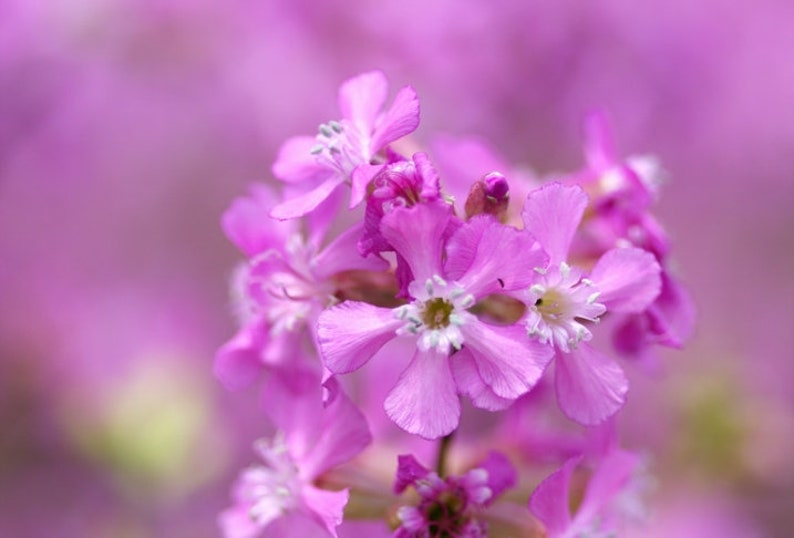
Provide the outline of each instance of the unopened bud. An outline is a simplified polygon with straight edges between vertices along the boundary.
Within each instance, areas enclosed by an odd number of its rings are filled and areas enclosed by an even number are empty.
[[[509,186],[505,177],[500,172],[492,172],[485,175],[479,180],[474,183],[470,189],[464,208],[467,219],[479,214],[490,214],[501,220],[506,213],[509,201]]]

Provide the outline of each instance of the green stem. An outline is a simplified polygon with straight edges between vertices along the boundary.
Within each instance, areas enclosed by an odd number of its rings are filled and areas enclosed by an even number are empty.
[[[440,478],[446,474],[446,462],[451,443],[455,432],[454,431],[440,439],[436,463],[436,472]]]

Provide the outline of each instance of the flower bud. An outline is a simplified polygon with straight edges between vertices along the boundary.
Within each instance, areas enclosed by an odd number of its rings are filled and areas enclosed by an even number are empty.
[[[490,172],[474,183],[469,192],[465,205],[465,213],[467,219],[479,214],[490,214],[501,220],[506,213],[509,201],[509,186],[505,177],[500,172]]]

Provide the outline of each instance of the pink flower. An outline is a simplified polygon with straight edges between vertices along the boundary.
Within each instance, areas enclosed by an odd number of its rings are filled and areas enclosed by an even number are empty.
[[[395,538],[427,538],[438,536],[478,538],[487,536],[487,525],[476,517],[505,490],[515,485],[516,473],[508,459],[498,452],[491,452],[488,458],[477,467],[460,476],[450,476],[443,479],[423,466],[411,455],[400,455],[395,492],[400,494],[410,486],[414,487],[420,498],[417,506],[402,506],[397,513],[400,525],[395,532]]]
[[[243,471],[233,489],[234,505],[220,515],[219,522],[225,538],[248,538],[261,535],[266,529],[269,536],[299,536],[312,537],[337,536],[336,527],[343,521],[343,511],[348,499],[348,490],[330,491],[318,487],[315,482],[323,473],[351,459],[368,445],[371,441],[365,418],[332,380],[329,384],[330,395],[325,407],[321,402],[319,390],[297,396],[286,390],[278,383],[271,383],[268,398],[274,421],[280,429],[273,439],[257,441],[255,450],[264,464],[253,466]]]
[[[523,213],[526,229],[540,241],[549,256],[549,265],[535,269],[542,275],[528,290],[525,297],[529,309],[526,321],[529,337],[554,347],[556,361],[555,382],[559,406],[568,417],[582,424],[589,425],[600,423],[622,407],[628,387],[628,381],[619,365],[585,342],[593,338],[588,325],[596,322],[605,312],[632,313],[642,312],[656,299],[660,289],[660,269],[653,255],[646,251],[634,247],[612,249],[604,254],[585,278],[585,272],[566,263],[570,246],[588,203],[588,197],[579,186],[552,183],[530,193],[526,201]]]
[[[548,347],[521,337],[520,325],[494,325],[483,321],[469,311],[481,299],[491,294],[526,288],[532,284],[536,276],[529,268],[544,264],[546,259],[533,237],[526,233],[500,224],[489,216],[478,216],[465,223],[446,241],[445,234],[452,218],[448,207],[422,204],[409,208],[396,208],[382,218],[381,233],[407,265],[413,279],[408,286],[409,303],[392,309],[378,307],[362,302],[348,301],[321,312],[318,327],[320,353],[327,368],[334,374],[344,374],[359,369],[386,343],[398,336],[412,339],[417,347],[413,359],[385,400],[386,414],[402,429],[429,439],[441,437],[458,427],[460,412],[459,393],[468,395],[476,406],[490,410],[504,409],[516,398],[531,389],[542,373],[552,353]]]
[[[349,207],[357,206],[364,198],[366,185],[371,178],[371,171],[360,166],[373,164],[377,153],[391,143],[413,132],[419,125],[419,104],[415,91],[409,86],[401,88],[389,110],[382,111],[389,87],[382,71],[372,71],[352,78],[343,83],[339,91],[339,105],[343,119],[319,125],[317,137],[302,136],[290,138],[284,143],[272,168],[273,174],[288,185],[295,196],[271,209],[271,216],[280,219],[290,219],[312,212],[341,185],[346,182],[351,185],[353,191]]]
[[[654,344],[680,348],[693,330],[695,314],[694,304],[687,291],[666,269],[666,262],[670,246],[667,234],[649,210],[657,198],[659,189],[663,181],[663,173],[656,159],[646,155],[621,158],[616,148],[606,114],[601,110],[588,115],[585,126],[587,168],[576,176],[586,190],[591,193],[592,214],[583,222],[579,240],[574,246],[575,253],[596,257],[617,245],[630,245],[642,248],[654,254],[662,268],[661,290],[656,300],[644,311],[625,315],[613,337],[616,350],[627,357],[642,360],[647,366],[654,367],[655,358],[648,350]]]
[[[664,174],[657,158],[650,155],[637,155],[621,158],[615,144],[606,113],[599,110],[588,115],[585,124],[585,155],[588,167],[574,175],[574,179],[590,194],[593,213],[583,224],[583,242],[578,247],[603,252],[623,242],[648,250],[660,258],[664,257],[669,249],[669,240],[665,231],[649,211],[650,206],[655,202],[664,179]]]
[[[229,388],[239,388],[252,382],[266,368],[292,372],[291,380],[299,384],[302,378],[320,378],[320,365],[301,345],[308,331],[312,339],[317,315],[326,306],[336,301],[335,296],[341,284],[336,278],[338,274],[353,270],[383,270],[387,263],[375,257],[363,258],[357,254],[356,243],[361,231],[360,225],[353,227],[322,249],[317,248],[321,238],[316,237],[306,240],[299,230],[297,221],[279,222],[267,216],[275,198],[266,188],[260,187],[253,190],[252,197],[237,199],[223,216],[223,225],[226,233],[252,260],[237,271],[233,287],[241,327],[237,334],[217,352],[214,367],[216,376]]]

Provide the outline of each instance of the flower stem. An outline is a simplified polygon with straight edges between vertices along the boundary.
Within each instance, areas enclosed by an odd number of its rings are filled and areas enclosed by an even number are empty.
[[[436,471],[439,477],[444,477],[446,470],[446,461],[449,450],[455,431],[454,431],[440,439],[436,463]]]

